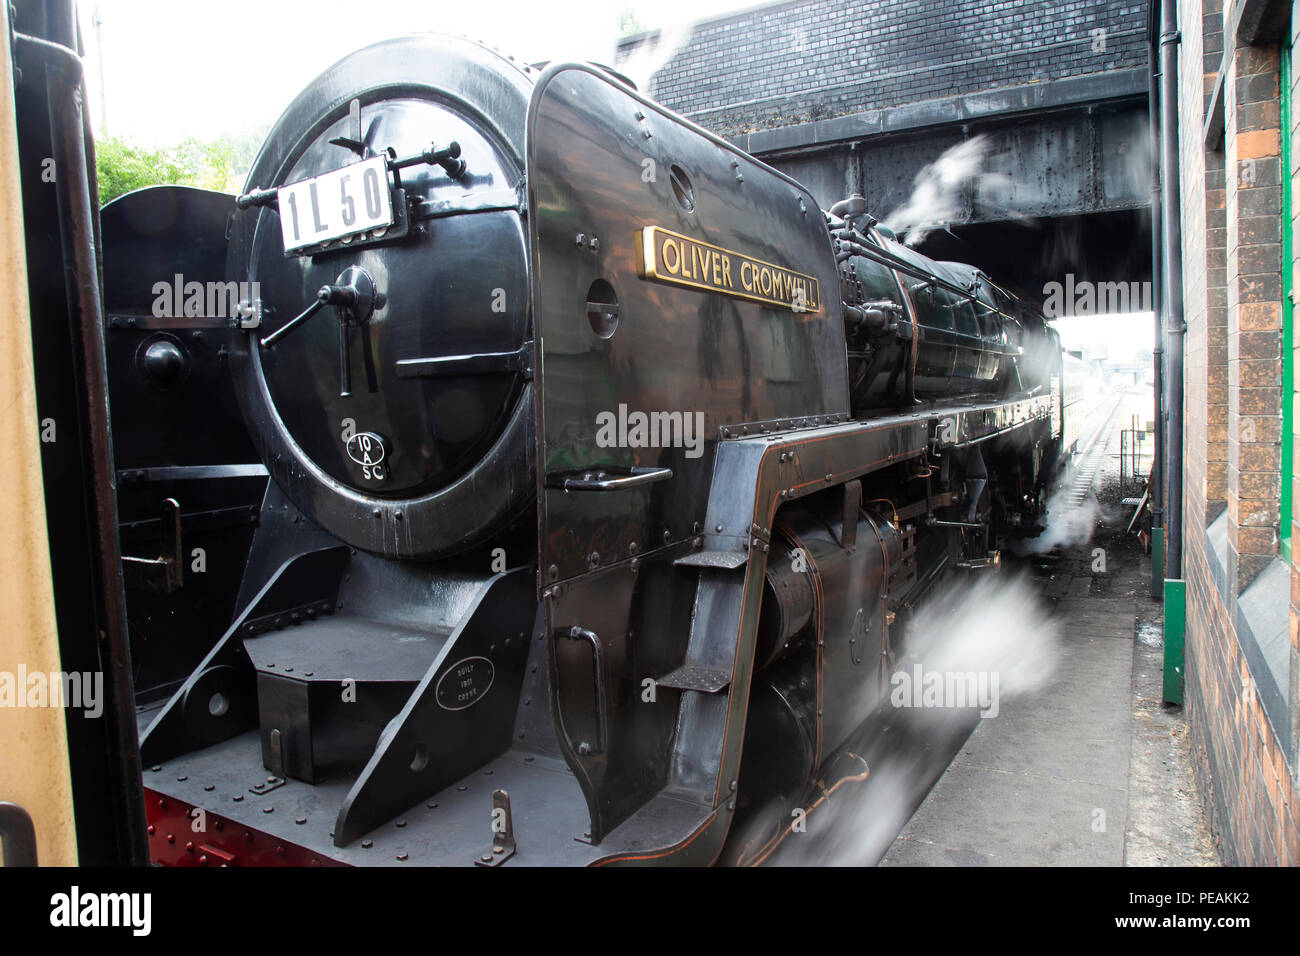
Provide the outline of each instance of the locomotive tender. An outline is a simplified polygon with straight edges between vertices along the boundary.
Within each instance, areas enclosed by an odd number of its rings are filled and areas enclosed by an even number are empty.
[[[128,195],[103,210],[109,323],[129,346],[113,388],[165,392],[184,376],[211,392],[210,417],[188,427],[227,431],[211,370],[226,365],[251,446],[270,477],[216,644],[187,659],[141,735],[152,858],[167,864],[563,864],[761,862],[787,833],[791,814],[870,772],[853,744],[899,656],[907,613],[942,575],[996,566],[1001,539],[1034,526],[1063,436],[1059,341],[1040,315],[969,265],[935,262],[896,242],[853,196],[824,213],[800,184],[636,93],[619,76],[592,64],[525,67],[466,40],[424,34],[385,41],[345,58],[305,89],[272,129],[239,199],[168,187]],[[151,283],[178,274],[238,284],[247,293],[230,316],[158,315],[150,310]],[[128,568],[132,599],[200,586],[181,564],[185,482],[163,511],[174,555]],[[204,473],[213,485],[257,475],[234,436]],[[137,674],[167,641],[136,643]],[[180,469],[142,468],[126,477],[176,480]]]

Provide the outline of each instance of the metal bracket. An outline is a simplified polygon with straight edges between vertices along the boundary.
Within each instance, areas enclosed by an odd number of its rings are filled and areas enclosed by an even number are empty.
[[[183,561],[180,506],[176,499],[168,498],[162,503],[160,556],[152,559],[127,556],[122,557],[125,587],[166,593],[172,593],[183,585]]]
[[[199,848],[199,859],[201,865],[206,865],[209,861],[219,861],[215,864],[220,867],[232,866],[236,860],[236,855],[224,849],[208,844],[202,844]]]
[[[12,11],[9,21],[11,35],[11,53],[16,87],[22,83],[22,61],[27,61],[29,65],[47,67],[53,79],[65,84],[70,88],[81,82],[84,72],[80,56],[73,50],[63,44],[19,32],[13,25]]]
[[[865,654],[859,654],[856,647],[860,635],[864,637],[870,633],[870,618],[866,617],[864,625],[864,610],[860,607],[856,613],[850,633],[849,644],[849,654],[851,663],[855,666],[860,665],[865,658]]]
[[[475,860],[476,865],[487,867],[499,866],[514,855],[517,847],[516,841],[514,836],[510,801],[508,792],[502,789],[498,789],[493,792],[492,834],[493,833],[492,845],[489,852],[483,854]]]
[[[274,775],[267,778],[267,782],[255,784],[248,788],[249,793],[259,796],[264,795],[286,785],[287,779],[282,775]]]
[[[522,213],[519,208],[519,191],[513,188],[508,188],[475,192],[449,199],[411,199],[410,217],[411,221],[423,221],[452,216],[487,212],[512,211]]]

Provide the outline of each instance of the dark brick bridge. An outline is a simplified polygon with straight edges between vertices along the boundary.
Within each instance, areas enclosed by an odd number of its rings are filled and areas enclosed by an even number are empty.
[[[918,172],[953,146],[982,135],[981,176],[961,186],[945,219],[949,229],[931,233],[919,248],[934,256],[972,261],[1024,294],[1042,297],[1044,284],[1073,273],[1075,280],[1139,282],[1150,279],[1149,184],[1145,3],[1134,0],[794,0],[699,23],[687,35],[642,34],[622,41],[616,66],[632,66],[662,40],[679,44],[650,83],[651,96],[802,181],[824,207],[857,190],[880,218],[906,203]]]

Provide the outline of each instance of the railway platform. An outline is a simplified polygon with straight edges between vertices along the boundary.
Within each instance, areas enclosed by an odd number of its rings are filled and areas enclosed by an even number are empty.
[[[1092,447],[1077,456],[1064,506],[1084,518],[1096,511],[1093,532],[1026,559],[1056,628],[1055,668],[1035,691],[1003,703],[996,718],[979,721],[879,862],[883,865],[1215,865],[1219,862],[1192,777],[1186,725],[1182,709],[1162,703],[1161,607],[1150,598],[1150,558],[1127,528],[1135,508],[1122,504],[1119,464],[1122,428],[1136,415],[1149,418],[1149,393],[1121,394],[1114,410],[1093,427]]]

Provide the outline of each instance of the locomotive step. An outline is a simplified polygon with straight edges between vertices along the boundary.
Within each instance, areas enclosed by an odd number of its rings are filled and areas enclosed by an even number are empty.
[[[439,626],[417,629],[347,613],[338,614],[246,639],[244,646],[259,673],[306,682],[406,682],[412,684],[420,680],[451,633],[451,627]]]
[[[453,628],[439,625],[414,628],[351,613],[340,613],[245,639],[243,644],[257,673],[257,698],[264,767],[272,773],[310,782],[342,769],[355,769],[370,756],[382,730],[401,709],[450,636]]]

